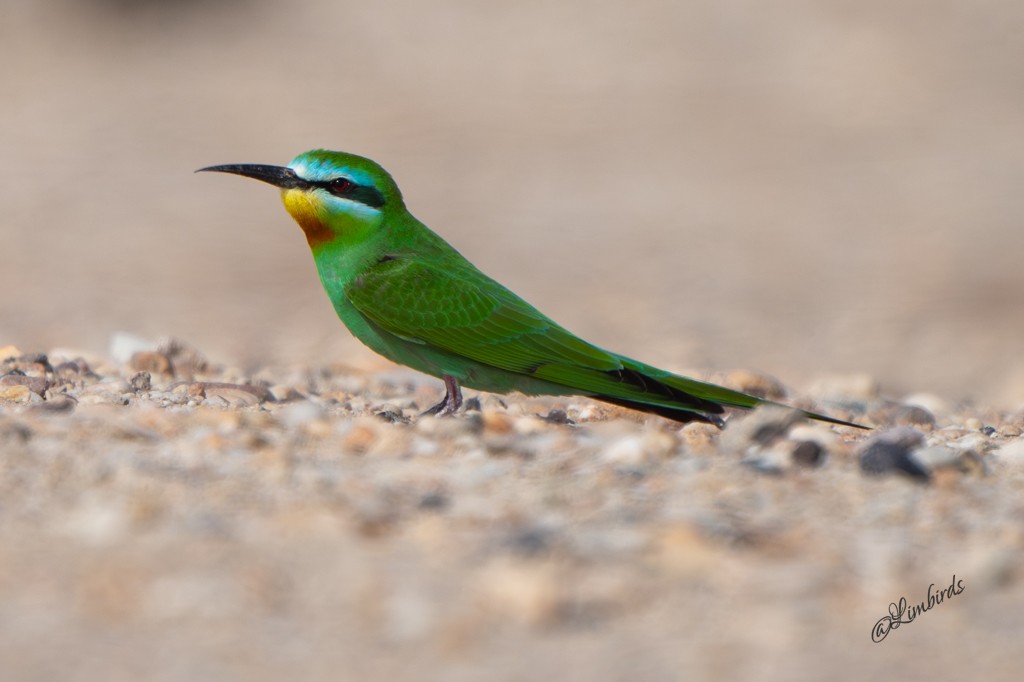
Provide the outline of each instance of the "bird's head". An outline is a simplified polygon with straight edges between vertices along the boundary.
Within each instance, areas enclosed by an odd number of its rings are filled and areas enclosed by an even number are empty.
[[[377,230],[388,215],[405,208],[399,189],[389,174],[374,161],[357,155],[327,150],[313,150],[299,155],[286,166],[239,164],[211,166],[198,170],[229,173],[257,179],[280,188],[286,209],[305,232],[310,247],[314,249],[337,239],[358,240]]]

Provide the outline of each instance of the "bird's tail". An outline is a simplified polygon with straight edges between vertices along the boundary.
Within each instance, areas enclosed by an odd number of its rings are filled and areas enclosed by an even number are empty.
[[[674,374],[622,357],[622,369],[605,371],[582,367],[562,365],[549,365],[539,369],[537,374],[553,382],[587,391],[592,398],[623,407],[651,413],[681,422],[701,421],[721,427],[725,424],[720,416],[727,407],[750,409],[760,405],[777,405],[791,409],[787,406],[717,385]],[[823,422],[859,428],[868,428],[861,425],[814,412],[799,410],[806,417]]]

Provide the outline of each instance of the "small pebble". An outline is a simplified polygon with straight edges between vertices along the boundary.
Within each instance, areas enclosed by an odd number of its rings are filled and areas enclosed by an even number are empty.
[[[374,416],[386,422],[393,424],[398,424],[402,423],[407,424],[411,422],[411,420],[403,415],[401,411],[389,408],[385,408],[374,412]]]
[[[4,402],[16,404],[23,404],[31,402],[32,396],[37,395],[27,386],[20,384],[13,384],[15,385],[0,386],[0,402]]]
[[[172,364],[169,358],[163,354],[155,351],[142,351],[132,355],[128,364],[131,368],[137,372],[146,372],[163,376],[173,376],[173,371]]]
[[[513,424],[513,430],[520,435],[527,435],[545,432],[550,427],[545,421],[538,417],[532,416],[524,416],[515,420]]]
[[[287,402],[293,402],[305,400],[305,396],[293,387],[279,384],[270,387],[270,391],[274,402],[282,403]]]
[[[730,420],[729,426],[725,431],[721,441],[722,448],[727,451],[740,452],[746,451],[749,445],[767,446],[784,437],[791,428],[805,419],[799,411],[775,406],[762,406],[734,421]]]
[[[826,459],[827,451],[820,443],[814,440],[804,440],[800,441],[795,441],[792,451],[792,459],[794,464],[803,467],[817,467],[822,465]]]
[[[418,504],[418,508],[424,510],[441,510],[445,508],[449,505],[449,500],[443,493],[434,491],[426,494],[421,497]]]
[[[506,413],[508,412],[486,409],[481,412],[483,423],[485,433],[494,434],[506,434],[512,431],[514,426],[513,418]]]
[[[745,457],[741,460],[741,464],[763,474],[781,475],[788,471],[793,461],[791,452],[784,442],[765,448],[757,446],[752,446]]]
[[[132,376],[129,380],[129,384],[132,390],[137,393],[151,390],[151,374],[147,371],[139,371]]]
[[[550,410],[547,415],[540,417],[544,420],[550,423],[557,424],[565,424],[572,425],[576,423],[568,416],[567,411],[561,410]]]
[[[272,395],[267,388],[248,384],[234,384],[222,382],[196,382],[189,389],[190,394],[211,398],[219,398],[230,406],[247,407],[252,407],[271,399]]]
[[[961,451],[954,448],[942,445],[921,448],[913,451],[911,456],[921,467],[930,472],[938,468],[951,467],[958,467],[961,459]]]
[[[6,362],[22,355],[22,351],[15,346],[11,345],[4,346],[0,346],[0,362]]]
[[[0,386],[6,386],[21,385],[25,386],[35,393],[41,396],[45,395],[46,391],[49,387],[50,383],[46,378],[29,376],[19,373],[13,372],[0,377]]]
[[[325,413],[323,409],[315,403],[308,401],[298,401],[290,403],[274,412],[275,417],[288,429],[294,429],[302,427],[311,422],[322,418]]]
[[[929,472],[911,457],[911,453],[924,442],[924,435],[910,427],[902,427],[878,433],[863,444],[860,450],[859,459],[861,470],[867,475],[886,475],[893,472],[898,472],[920,480],[928,480]]]
[[[925,427],[930,428],[935,426],[936,420],[933,414],[925,408],[917,405],[908,405],[903,404],[893,406],[889,412],[889,417],[886,421],[898,426],[906,426]]]
[[[611,464],[623,466],[635,466],[645,463],[648,459],[642,437],[637,435],[623,437],[613,441],[603,448],[600,454],[603,460]]]
[[[25,370],[26,373],[38,376],[53,372],[53,368],[50,363],[47,355],[43,353],[28,353],[20,356],[14,360],[15,367]]]
[[[541,527],[532,527],[518,530],[505,540],[504,545],[514,554],[525,557],[536,557],[547,554],[551,551],[553,542],[552,534]]]
[[[715,451],[722,431],[713,425],[694,422],[685,425],[678,433],[683,448],[686,452],[703,453],[711,453]]]
[[[192,379],[197,374],[205,372],[209,369],[209,364],[205,357],[196,349],[183,341],[176,339],[171,339],[161,345],[158,351],[167,357],[171,361],[173,375],[188,379]]]

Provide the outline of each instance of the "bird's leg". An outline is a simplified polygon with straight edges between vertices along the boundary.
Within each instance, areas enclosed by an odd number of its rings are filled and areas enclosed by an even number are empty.
[[[446,389],[446,394],[443,400],[437,404],[423,412],[421,416],[433,415],[436,416],[445,416],[455,414],[461,406],[463,401],[461,390],[457,379],[450,375],[445,374],[442,376]]]

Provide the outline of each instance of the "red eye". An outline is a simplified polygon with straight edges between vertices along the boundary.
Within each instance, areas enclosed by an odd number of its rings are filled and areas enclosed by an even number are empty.
[[[330,182],[330,190],[334,193],[344,193],[352,189],[353,185],[352,181],[346,178],[336,178]]]

